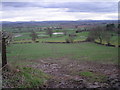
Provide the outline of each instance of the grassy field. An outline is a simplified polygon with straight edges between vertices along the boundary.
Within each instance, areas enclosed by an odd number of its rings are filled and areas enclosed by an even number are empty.
[[[75,60],[84,60],[97,61],[117,63],[118,57],[118,48],[116,47],[108,47],[100,45],[99,45],[92,43],[86,43],[70,44],[53,44],[37,43],[33,43],[31,44],[14,44],[8,47],[7,50],[8,61],[10,62],[14,62],[28,60],[34,60],[44,58],[56,58],[65,57]]]

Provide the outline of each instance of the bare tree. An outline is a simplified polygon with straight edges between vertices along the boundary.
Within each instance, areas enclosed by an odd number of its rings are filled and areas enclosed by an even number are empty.
[[[112,36],[110,32],[109,31],[105,31],[105,34],[104,39],[107,43],[107,45],[110,45],[110,41]]]
[[[99,39],[99,40],[102,45],[103,40],[105,36],[105,28],[103,27],[98,26],[96,27],[91,29],[91,30],[88,36],[87,40],[92,41],[96,40],[94,39]]]
[[[95,31],[94,33],[94,28],[90,30],[87,38],[86,41],[93,42],[94,42],[94,41],[96,38]]]
[[[48,26],[46,33],[51,37],[52,37],[53,33],[52,28],[49,28]]]
[[[98,27],[100,26],[96,27],[95,34],[95,36],[98,40],[99,38],[100,43],[102,44],[105,34],[105,32],[104,34],[105,28],[103,27]]]
[[[32,36],[32,40],[35,42],[37,41],[35,40],[39,37],[38,36],[36,32],[32,30],[30,36],[31,38]]]

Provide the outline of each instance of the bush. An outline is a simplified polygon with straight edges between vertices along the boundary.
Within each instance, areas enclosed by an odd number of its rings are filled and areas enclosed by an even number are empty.
[[[37,43],[39,43],[39,41],[34,41]]]
[[[73,43],[74,41],[72,37],[69,37],[65,39],[66,43]]]

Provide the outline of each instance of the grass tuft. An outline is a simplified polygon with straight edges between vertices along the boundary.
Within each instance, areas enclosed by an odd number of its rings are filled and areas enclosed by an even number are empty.
[[[93,82],[104,82],[108,79],[107,78],[105,75],[91,72],[87,71],[83,71],[85,72],[80,72],[80,74],[79,75],[84,77],[87,78],[88,81]]]

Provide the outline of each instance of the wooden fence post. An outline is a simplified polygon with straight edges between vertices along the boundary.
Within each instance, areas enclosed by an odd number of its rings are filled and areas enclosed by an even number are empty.
[[[6,50],[6,38],[2,37],[2,67],[4,67],[7,63]]]

